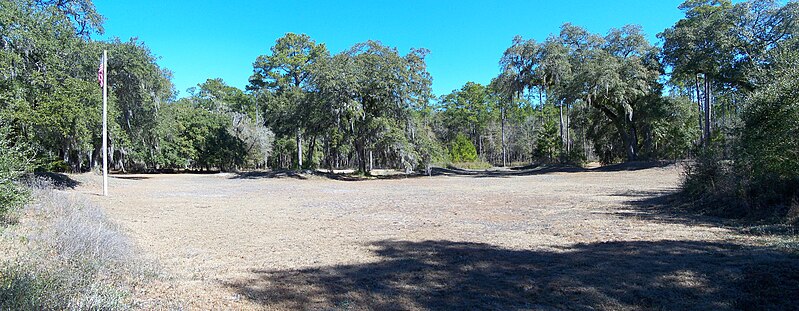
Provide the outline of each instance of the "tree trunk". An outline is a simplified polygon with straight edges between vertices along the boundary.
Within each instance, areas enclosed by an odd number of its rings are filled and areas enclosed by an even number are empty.
[[[368,173],[366,164],[366,160],[365,147],[364,147],[362,142],[356,142],[356,149],[358,160],[358,170],[363,173]]]
[[[706,147],[710,142],[711,136],[711,116],[712,112],[711,91],[712,86],[709,77],[705,75],[705,124],[704,133],[705,139],[705,143]]]
[[[705,140],[704,130],[703,123],[702,98],[700,95],[700,90],[701,88],[698,73],[695,77],[696,99],[697,103],[699,123],[700,135],[700,141],[699,143],[703,145]]]
[[[501,107],[501,132],[502,156],[502,160],[503,166],[504,168],[507,164],[507,159],[505,141],[505,122],[506,124],[505,109]]]
[[[327,165],[328,169],[331,174],[333,173],[333,169],[332,156],[330,143],[330,139],[329,134],[324,140],[324,152],[325,156],[324,158]]]
[[[483,159],[485,158],[483,152],[483,138],[482,134],[480,134],[478,139],[479,143],[479,150],[480,158]]]
[[[306,164],[310,167],[314,166],[313,158],[314,156],[316,145],[316,135],[312,136],[311,137],[309,141],[308,140],[309,144],[308,149],[306,153],[307,153],[306,160]]]
[[[571,151],[571,144],[570,129],[569,131],[570,125],[569,106],[567,103],[566,107],[565,122],[565,133],[566,151],[568,155]]]
[[[543,86],[539,88],[539,108],[541,113],[540,117],[540,121],[542,125],[544,121],[544,106],[543,95],[545,91],[544,87]]]
[[[300,129],[297,130],[296,139],[298,158],[298,169],[302,169],[303,168],[302,149],[302,142],[301,133]]]
[[[630,133],[628,151],[628,161],[633,161],[637,159],[637,146],[638,140],[637,135],[637,131],[633,123],[631,121],[630,123]]]
[[[561,143],[560,146],[560,157],[562,160],[563,156],[563,150],[565,143],[564,122],[563,108],[563,104],[561,101],[561,103],[558,108],[559,108],[559,131]]]

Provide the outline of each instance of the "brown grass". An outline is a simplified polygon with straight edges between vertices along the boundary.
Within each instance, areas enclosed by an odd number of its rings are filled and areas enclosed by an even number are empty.
[[[353,181],[306,175],[301,178],[271,174],[229,175],[137,175],[111,179],[111,197],[96,196],[101,186],[96,176],[75,176],[82,184],[76,189],[104,207],[109,216],[126,228],[136,244],[155,257],[174,278],[147,289],[147,297],[171,296],[186,301],[189,309],[351,309],[358,310],[423,309],[607,309],[611,310],[792,308],[799,287],[798,258],[768,246],[777,238],[744,234],[717,219],[678,214],[662,208],[679,183],[680,169],[668,167],[589,170],[547,170],[469,175],[447,174],[441,176]]]

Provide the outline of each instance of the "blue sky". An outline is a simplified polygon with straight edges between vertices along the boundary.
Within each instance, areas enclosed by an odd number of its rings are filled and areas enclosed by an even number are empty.
[[[106,17],[105,34],[96,39],[138,37],[159,57],[158,64],[173,71],[173,81],[181,96],[187,95],[186,89],[211,78],[223,78],[229,85],[244,88],[252,71],[252,63],[258,55],[267,54],[277,38],[288,32],[307,34],[319,43],[325,43],[332,53],[338,53],[357,43],[372,39],[397,48],[403,55],[413,47],[428,48],[431,52],[427,58],[428,70],[433,77],[433,91],[437,96],[445,94],[469,81],[486,84],[499,73],[498,61],[516,34],[540,41],[557,32],[562,24],[568,22],[587,28],[591,32],[605,34],[610,29],[629,24],[640,24],[652,42],[657,42],[655,35],[673,24],[684,15],[676,8],[683,0],[604,0],[546,1],[540,0],[514,1],[185,1],[145,0],[131,1],[95,0],[96,9]]]

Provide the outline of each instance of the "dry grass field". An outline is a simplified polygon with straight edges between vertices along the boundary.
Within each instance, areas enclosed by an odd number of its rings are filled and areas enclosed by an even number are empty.
[[[770,237],[747,235],[717,220],[669,210],[669,195],[679,184],[681,170],[673,165],[660,167],[623,167],[587,170],[558,169],[478,173],[442,170],[434,177],[390,178],[357,181],[329,176],[286,176],[279,174],[117,175],[110,178],[110,197],[99,197],[100,181],[96,175],[75,176],[80,183],[72,192],[81,193],[105,208],[109,216],[124,228],[143,252],[155,258],[170,277],[150,284],[141,297],[174,300],[187,309],[348,309],[355,310],[472,309],[510,310],[543,309],[609,310],[666,309],[796,309],[799,295],[799,261],[796,256],[769,246]]]

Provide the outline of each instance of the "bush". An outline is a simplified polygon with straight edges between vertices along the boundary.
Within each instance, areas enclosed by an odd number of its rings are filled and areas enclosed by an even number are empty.
[[[689,166],[684,189],[695,197],[711,197],[735,202],[743,208],[743,214],[754,217],[796,222],[799,217],[799,161],[799,82],[796,78],[799,74],[799,52],[796,48],[797,40],[790,45],[776,47],[768,69],[754,72],[752,77],[759,87],[746,95],[740,119],[741,125],[733,130],[731,140],[719,147],[727,147],[728,159],[723,159],[718,151],[700,156],[695,165]]]
[[[574,148],[569,151],[565,156],[563,160],[564,163],[582,167],[586,164],[587,160],[585,155],[585,151],[578,146],[574,146]]]
[[[10,128],[0,123],[0,222],[2,222],[7,212],[12,209],[20,206],[28,200],[29,195],[27,188],[23,187],[19,184],[19,180],[30,168],[30,162],[27,156],[27,150],[23,144],[12,141]]]
[[[450,158],[452,162],[472,162],[477,160],[477,153],[476,149],[474,145],[466,136],[462,134],[458,134],[455,138],[451,143],[450,154]]]
[[[786,207],[799,196],[799,83],[794,76],[799,73],[793,68],[788,76],[781,79],[778,70],[775,82],[751,95],[742,115],[743,125],[740,136],[740,142],[736,149],[736,163],[746,182],[747,196],[753,208]]]
[[[735,130],[731,139],[727,141],[714,139],[712,145],[700,152],[695,163],[687,167],[683,189],[694,198],[699,200],[706,207],[724,216],[740,217],[769,218],[782,220],[797,219],[790,215],[796,212],[795,203],[799,198],[799,99],[799,83],[792,75],[782,78],[777,72],[774,83],[755,92],[749,96],[742,116],[743,126]],[[725,147],[730,147],[731,156],[727,158],[723,157]]]
[[[719,216],[738,217],[743,217],[747,215],[746,205],[741,198],[741,182],[731,161],[724,160],[719,149],[715,147],[710,147],[699,152],[695,161],[686,165],[685,170],[685,176],[682,188],[687,195],[695,200],[699,207]]]

